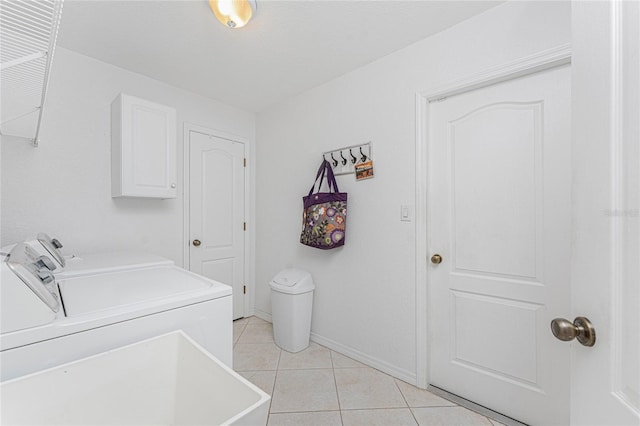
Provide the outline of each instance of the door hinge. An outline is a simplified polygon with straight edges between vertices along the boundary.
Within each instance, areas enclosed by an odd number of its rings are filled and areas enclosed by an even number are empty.
[[[246,222],[244,222],[243,225],[243,230],[246,231],[247,225],[246,227]]]
[[[247,165],[247,160],[248,159],[244,158],[244,162],[243,163],[245,168]]]
[[[243,288],[243,294],[246,294],[246,285],[244,285]]]

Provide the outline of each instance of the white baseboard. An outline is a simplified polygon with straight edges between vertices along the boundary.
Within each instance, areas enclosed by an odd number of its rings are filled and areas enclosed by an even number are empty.
[[[243,318],[248,318],[255,315],[254,309],[253,308],[249,309],[245,308],[244,314]]]
[[[312,341],[328,348],[348,357],[367,365],[401,380],[413,385],[416,385],[417,381],[417,377],[415,373],[399,368],[384,361],[376,358],[332,340],[324,337],[312,332],[311,337]]]
[[[310,340],[332,350],[362,363],[413,385],[417,384],[417,377],[415,373],[400,368],[381,360],[322,336],[311,331]],[[253,315],[265,321],[272,323],[272,317],[271,313],[265,312],[254,307]]]
[[[265,312],[256,308],[254,308],[253,315],[261,319],[270,323],[272,323],[272,317],[271,313]]]

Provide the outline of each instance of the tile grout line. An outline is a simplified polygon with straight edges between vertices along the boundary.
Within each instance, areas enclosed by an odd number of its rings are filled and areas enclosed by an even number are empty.
[[[232,349],[236,347],[246,329],[246,328],[249,323],[249,321],[248,318],[238,336],[238,338],[234,343],[233,341]],[[243,319],[238,319],[241,320]],[[233,339],[233,336],[232,337]]]
[[[419,423],[414,413],[412,408],[409,404],[406,397],[402,391],[402,390],[398,384],[398,379],[392,377],[395,385],[402,397],[414,420],[417,426]]]
[[[275,387],[278,379],[280,368],[280,362],[282,354],[282,349],[278,347],[279,351],[278,356],[278,360],[276,366],[275,375],[270,399],[268,415],[267,420],[267,424],[269,423],[269,419],[271,415],[271,410],[274,398],[275,391]],[[274,340],[274,346],[275,344],[275,336],[273,336]]]
[[[333,351],[329,349],[329,353],[331,362],[332,370],[332,374],[334,381],[334,385],[336,393],[336,397],[338,405],[338,412],[340,417],[340,421],[341,425],[345,425],[344,424],[342,413],[342,410],[340,402],[339,394],[337,384],[337,380],[335,374],[335,365],[333,359]]]
[[[276,366],[275,373],[274,381],[272,386],[270,398],[269,403],[269,407],[267,415],[267,425],[271,414],[271,406],[273,402],[273,394],[275,390],[275,386],[278,370],[281,352],[281,349],[278,356],[278,362]],[[245,319],[246,321],[239,334],[237,340],[233,344],[232,348],[235,349],[237,345],[240,341],[249,324],[251,323],[250,317]],[[258,372],[273,371],[275,370],[253,370],[254,374]]]

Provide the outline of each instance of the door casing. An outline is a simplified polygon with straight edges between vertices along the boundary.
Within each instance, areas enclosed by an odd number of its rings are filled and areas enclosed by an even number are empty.
[[[640,279],[640,215],[638,210],[640,195],[640,131],[638,124],[640,110],[640,4],[633,1],[613,0],[606,2],[586,2],[576,1],[572,3],[572,34],[575,59],[583,66],[574,68],[572,113],[574,118],[572,133],[577,151],[573,163],[575,184],[573,195],[575,226],[574,235],[575,243],[572,255],[572,313],[566,317],[587,316],[596,328],[597,338],[595,346],[589,349],[573,343],[571,406],[571,423],[578,425],[640,425],[640,368],[638,362],[640,350]]]

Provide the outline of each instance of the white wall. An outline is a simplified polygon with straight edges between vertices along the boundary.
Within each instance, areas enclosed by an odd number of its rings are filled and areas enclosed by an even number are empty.
[[[2,147],[2,245],[18,241],[43,231],[59,238],[68,250],[78,253],[108,250],[141,250],[165,256],[181,264],[183,255],[183,123],[188,122],[242,136],[248,139],[251,146],[255,138],[255,115],[90,58],[59,47],[55,56],[39,147],[35,149],[26,141],[3,136]],[[119,91],[176,108],[178,121],[178,198],[169,200],[145,199],[112,199],[110,189],[110,104]]]
[[[310,270],[316,283],[312,329],[314,339],[409,381],[414,381],[416,373],[415,299],[416,289],[415,259],[416,247],[415,222],[400,222],[400,205],[415,205],[415,96],[418,92],[438,87],[494,66],[569,42],[571,38],[570,4],[566,2],[510,2],[496,8],[260,113],[257,122],[257,158],[256,313],[268,318],[270,311],[269,279],[282,267],[293,266]],[[349,193],[346,245],[342,248],[327,252],[302,246],[298,241],[301,224],[302,196],[308,192],[323,151],[372,140],[375,174],[374,179],[356,182],[352,175],[337,177],[340,189]]]

